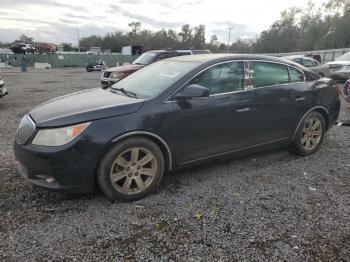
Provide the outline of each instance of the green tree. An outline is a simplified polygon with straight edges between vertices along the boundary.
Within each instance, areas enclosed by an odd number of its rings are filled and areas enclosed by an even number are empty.
[[[34,42],[33,38],[31,37],[29,37],[24,34],[23,34],[19,37],[19,41],[27,44],[33,44]]]
[[[179,36],[182,44],[182,46],[187,48],[190,47],[191,42],[193,37],[192,32],[193,31],[189,24],[185,24],[187,25],[183,25],[182,28],[181,32],[178,33]]]
[[[198,27],[194,27],[194,32],[191,43],[191,47],[198,49],[203,49],[205,45],[205,26],[203,25],[199,25]]]
[[[72,45],[72,43],[62,43],[63,51],[73,51],[74,49]]]

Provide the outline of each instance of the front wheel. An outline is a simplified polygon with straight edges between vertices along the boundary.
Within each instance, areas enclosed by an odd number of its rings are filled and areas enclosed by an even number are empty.
[[[111,199],[117,199],[125,201],[135,200],[143,197],[155,190],[160,183],[164,172],[164,158],[162,153],[158,146],[153,142],[147,139],[140,137],[130,138],[122,141],[109,150],[101,161],[98,171],[98,184],[105,195]]]
[[[312,154],[318,151],[323,141],[324,136],[325,132],[325,122],[324,118],[320,113],[316,112],[310,112],[305,118],[300,125],[297,131],[290,149],[292,153],[294,153],[305,156]]]

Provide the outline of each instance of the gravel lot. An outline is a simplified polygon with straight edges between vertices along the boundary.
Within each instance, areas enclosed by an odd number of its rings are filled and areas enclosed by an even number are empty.
[[[29,69],[29,73],[19,73],[19,69],[6,69],[1,72],[9,90],[9,95],[0,100],[0,261],[156,261],[275,261],[279,260],[298,261],[350,261],[350,127],[335,127],[330,130],[319,153],[305,158],[292,155],[283,150],[279,150],[232,160],[214,162],[167,175],[157,193],[136,202],[129,203],[111,202],[98,192],[86,195],[71,195],[55,194],[32,186],[16,175],[12,143],[20,118],[34,106],[50,98],[99,85],[99,73],[87,73],[83,69],[39,70]],[[350,118],[350,106],[342,109],[341,119]]]

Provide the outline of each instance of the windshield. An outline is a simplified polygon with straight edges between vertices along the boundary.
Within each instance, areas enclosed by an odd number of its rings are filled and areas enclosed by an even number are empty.
[[[341,56],[334,60],[339,61],[350,61],[350,52],[348,53],[347,53]]]
[[[159,94],[168,88],[183,76],[190,71],[200,64],[193,62],[167,61],[160,61],[144,68],[123,79],[112,86],[113,89],[124,89],[127,91],[135,93],[139,98],[148,98],[153,97]]]
[[[150,64],[153,60],[153,59],[156,55],[156,53],[152,52],[148,52],[143,54],[134,61],[133,64],[137,64],[146,65]]]

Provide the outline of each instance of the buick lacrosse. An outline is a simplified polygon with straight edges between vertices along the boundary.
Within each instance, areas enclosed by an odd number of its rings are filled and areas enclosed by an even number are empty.
[[[20,174],[31,183],[51,190],[71,192],[86,192],[94,189],[97,184],[110,199],[134,200],[149,194],[158,186],[165,172],[218,158],[236,156],[281,147],[289,148],[291,152],[302,155],[314,154],[321,146],[325,133],[337,120],[340,108],[339,93],[332,79],[322,78],[308,69],[293,62],[268,56],[246,55],[211,54],[205,55],[175,57],[157,62],[142,69],[106,89],[97,88],[71,94],[48,101],[35,108],[22,118],[14,142],[14,150]]]

